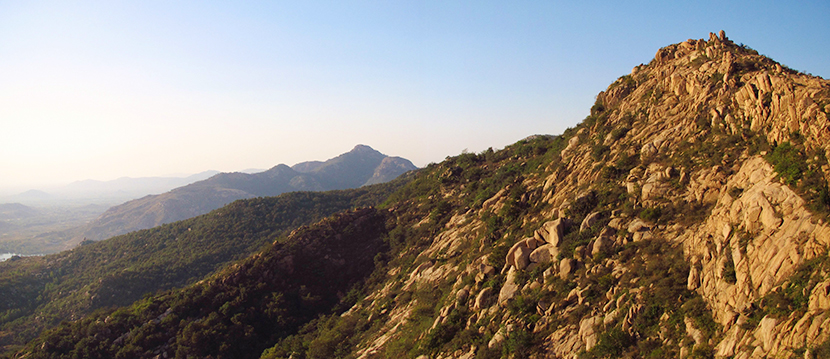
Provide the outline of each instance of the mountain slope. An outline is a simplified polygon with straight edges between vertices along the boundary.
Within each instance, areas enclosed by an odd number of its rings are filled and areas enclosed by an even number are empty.
[[[79,355],[116,357],[128,339],[132,357],[175,356],[256,357],[259,347],[263,358],[400,357],[515,358],[824,358],[830,356],[830,240],[827,147],[830,82],[790,70],[748,48],[734,44],[722,33],[702,40],[692,40],[662,48],[648,65],[640,65],[599,94],[589,117],[560,136],[532,136],[502,150],[462,154],[417,172],[413,180],[390,196],[381,208],[363,210],[385,218],[385,229],[375,230],[360,216],[339,215],[319,224],[323,228],[343,228],[341,237],[363,232],[368,240],[380,237],[386,246],[375,252],[375,272],[354,273],[352,290],[336,305],[319,307],[317,319],[298,318],[304,311],[282,313],[300,329],[289,330],[268,308],[269,298],[302,293],[303,282],[257,292],[230,291],[197,315],[185,314],[213,285],[238,277],[267,287],[280,282],[265,273],[277,262],[290,263],[294,257],[267,250],[200,284],[155,296],[129,307],[64,324],[33,341],[19,355],[35,358]],[[207,352],[191,345],[193,339],[210,338]],[[338,236],[328,231],[318,237],[324,241]],[[310,291],[304,297],[314,302],[318,293]]]
[[[394,179],[402,173],[410,171],[414,166],[410,161],[399,157],[385,157],[375,169],[371,177],[366,180],[363,185],[369,185],[387,182]]]
[[[64,326],[52,335],[60,338],[46,338],[42,349],[55,353],[93,358],[120,357],[148,357],[167,351],[185,353],[192,356],[249,357],[259,354],[268,342],[295,330],[298,325],[311,319],[337,302],[356,280],[371,273],[375,266],[373,258],[384,246],[381,236],[385,229],[385,217],[375,209],[366,208],[343,213],[313,226],[300,228],[284,240],[278,240],[259,253],[207,279],[180,291],[168,292],[137,302],[135,310],[106,311],[106,325],[114,328],[147,327],[134,335],[124,335],[120,332],[105,329],[73,338],[62,336],[76,327],[90,325],[87,320]],[[232,316],[216,316],[217,310]],[[151,352],[146,350],[160,345],[159,349]],[[84,349],[75,349],[80,342]],[[170,336],[171,331],[182,336]]]
[[[183,221],[83,245],[70,251],[47,256],[22,258],[14,261],[0,263],[0,346],[5,347],[24,343],[38,334],[40,330],[54,325],[63,320],[78,318],[100,308],[129,305],[146,294],[192,283],[228,263],[247,256],[299,226],[315,222],[334,213],[362,206],[378,205],[393,191],[406,182],[406,177],[388,183],[356,189],[324,192],[302,192],[288,193],[275,197],[239,201],[205,215]]]
[[[294,191],[318,191],[355,188],[368,184],[381,183],[395,178],[401,174],[417,168],[405,159],[395,160],[396,166],[381,166],[387,156],[364,145],[358,145],[352,150],[328,161],[320,162],[311,169],[306,169],[302,163],[295,166],[304,170],[304,173],[282,164],[260,173],[219,173],[205,180],[196,182],[159,195],[149,196],[131,201],[111,208],[88,226],[74,241],[78,242],[83,239],[98,240],[140,229],[144,229],[189,218],[206,213],[238,199],[277,195],[282,193]],[[381,173],[376,177],[375,172]]]

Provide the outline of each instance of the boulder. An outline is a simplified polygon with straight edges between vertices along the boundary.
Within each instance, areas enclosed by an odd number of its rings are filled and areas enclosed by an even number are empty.
[[[608,223],[608,227],[618,230],[622,228],[622,222],[623,222],[622,218],[614,218]]]
[[[469,291],[465,288],[464,288],[457,290],[456,297],[456,303],[461,304],[465,303],[469,295]]]
[[[603,322],[599,315],[596,316],[587,318],[582,320],[579,325],[579,329],[578,333],[586,347],[586,350],[591,350],[597,343],[597,334],[594,328],[601,323]]]
[[[640,231],[647,231],[650,229],[646,223],[642,220],[640,219],[636,219],[630,223],[627,229],[628,233],[634,233]]]
[[[687,334],[695,343],[695,345],[700,345],[703,341],[703,332],[695,327],[694,321],[687,316],[684,319],[685,329]]]
[[[479,268],[479,273],[477,273],[475,278],[476,282],[484,282],[495,274],[496,274],[496,270],[493,266],[487,265],[482,263]]]
[[[538,246],[543,244],[547,242],[537,240],[535,237],[529,237],[523,240],[525,242],[525,246],[531,250],[535,250]]]
[[[556,247],[558,247],[561,240],[564,236],[564,232],[570,221],[565,218],[561,218],[544,223],[541,228],[535,231],[535,237],[541,242],[549,243]]]
[[[506,264],[505,268],[516,265],[515,259],[516,257],[516,252],[520,250],[521,247],[524,250],[528,250],[526,243],[524,240],[515,243],[508,251],[506,258]]]
[[[824,310],[830,309],[830,278],[816,285],[811,294],[809,300],[809,310],[812,312],[816,312]]]
[[[687,287],[691,292],[699,287],[700,279],[700,274],[696,266],[692,265],[689,271],[689,274],[687,280]]]
[[[559,253],[558,248],[547,242],[530,253],[529,258],[531,262],[536,263],[547,263],[555,260]]]
[[[635,232],[632,236],[632,240],[633,242],[637,242],[650,239],[653,237],[651,232],[647,231],[638,231],[640,232]]]
[[[529,266],[530,262],[529,256],[533,250],[525,246],[519,246],[514,252],[514,262],[515,268],[519,270],[523,270]]]
[[[494,295],[494,291],[492,287],[488,287],[481,290],[475,299],[474,306],[474,310],[479,310],[484,309],[490,307],[493,303]]]
[[[585,231],[583,230],[589,229],[601,219],[601,213],[599,212],[593,212],[586,216],[582,222],[580,226],[580,231]]]
[[[647,143],[647,144],[641,147],[640,153],[642,158],[647,158],[656,154],[658,151],[657,147],[653,144],[651,143]]]
[[[564,280],[568,278],[570,274],[574,272],[576,268],[577,260],[570,258],[563,258],[559,264],[559,274],[560,278]]]
[[[517,270],[513,267],[511,267],[508,272],[505,281],[499,293],[498,302],[499,306],[504,306],[514,297],[516,293],[519,289],[519,286],[516,282]]]
[[[488,343],[488,348],[493,348],[499,345],[505,340],[504,329],[505,328],[502,328],[494,334],[494,335]]]

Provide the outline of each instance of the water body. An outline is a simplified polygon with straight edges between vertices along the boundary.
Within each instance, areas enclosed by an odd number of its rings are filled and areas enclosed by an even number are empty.
[[[11,258],[15,256],[25,257],[36,256],[41,256],[44,254],[27,254],[7,253],[0,253],[0,262],[2,262]]]

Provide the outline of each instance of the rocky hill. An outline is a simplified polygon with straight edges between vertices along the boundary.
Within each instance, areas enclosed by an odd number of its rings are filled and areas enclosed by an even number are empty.
[[[502,150],[462,154],[419,171],[379,207],[346,212],[298,230],[248,258],[191,286],[150,296],[127,307],[103,311],[49,330],[14,355],[18,357],[135,357],[390,358],[830,358],[830,241],[827,149],[829,145],[830,82],[785,67],[747,47],[734,44],[723,32],[700,40],[690,40],[660,49],[651,63],[637,66],[600,93],[589,117],[559,136],[532,136]],[[354,260],[355,270],[337,281],[336,295],[317,282]],[[373,255],[373,270],[367,270],[366,254]]]
[[[319,191],[354,188],[369,184],[387,182],[405,172],[416,169],[412,162],[398,157],[389,157],[365,145],[357,145],[354,149],[335,158],[322,162],[306,162],[290,167],[282,164],[260,173],[219,173],[205,180],[196,182],[159,195],[153,195],[130,201],[109,209],[96,220],[89,224],[82,234],[76,236],[70,245],[78,243],[83,239],[99,240],[141,229],[151,228],[166,223],[170,223],[203,214],[239,199],[278,195],[282,193],[294,191]],[[389,161],[395,162],[396,166],[388,165]]]

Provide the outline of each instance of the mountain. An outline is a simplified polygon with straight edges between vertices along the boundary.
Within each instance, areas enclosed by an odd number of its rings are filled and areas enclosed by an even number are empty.
[[[4,200],[9,201],[31,202],[48,201],[54,199],[54,195],[48,193],[43,191],[37,190],[29,190],[22,193],[4,198]]]
[[[71,183],[57,190],[57,191],[66,196],[77,197],[103,198],[110,197],[142,197],[149,194],[163,193],[178,187],[208,178],[220,172],[211,170],[183,177],[146,177],[136,178],[124,177],[109,181],[85,180]]]
[[[6,203],[4,204],[0,204],[0,235],[4,236],[8,233],[17,229],[27,220],[40,215],[41,213],[37,209],[18,203]],[[0,249],[0,253],[3,253],[2,249]]]
[[[723,33],[660,48],[651,63],[637,66],[598,95],[588,118],[559,136],[531,136],[501,150],[464,153],[420,170],[376,206],[341,212],[265,244],[259,251],[191,284],[147,296],[127,306],[104,309],[57,325],[8,355],[31,358],[90,357],[338,358],[830,358],[830,197],[827,152],[830,147],[830,81],[797,72],[728,39]],[[22,257],[1,273],[20,272],[30,260]],[[223,214],[259,221],[229,207]]]
[[[31,190],[15,195],[0,197],[0,200],[7,202],[20,202],[27,205],[35,205],[41,207],[75,207],[90,204],[106,204],[110,205],[152,194],[158,194],[198,181],[206,179],[220,172],[211,170],[191,175],[178,177],[144,177],[136,178],[124,177],[109,181],[89,180],[77,181],[64,186],[51,188],[46,192],[39,190]]]
[[[219,173],[205,180],[196,182],[159,195],[146,196],[111,208],[87,226],[81,235],[76,237],[72,243],[77,243],[84,238],[92,240],[99,240],[136,230],[150,228],[203,214],[239,199],[267,196],[273,196],[290,191],[320,191],[352,188],[389,181],[408,171],[417,169],[410,161],[396,157],[387,161],[387,156],[367,146],[359,145],[348,152],[324,162],[307,162],[295,165],[297,169],[281,164],[266,171],[252,174],[244,173]]]
[[[3,204],[0,204],[0,221],[8,221],[24,219],[33,217],[39,215],[40,213],[37,209],[18,203],[7,203]]]

